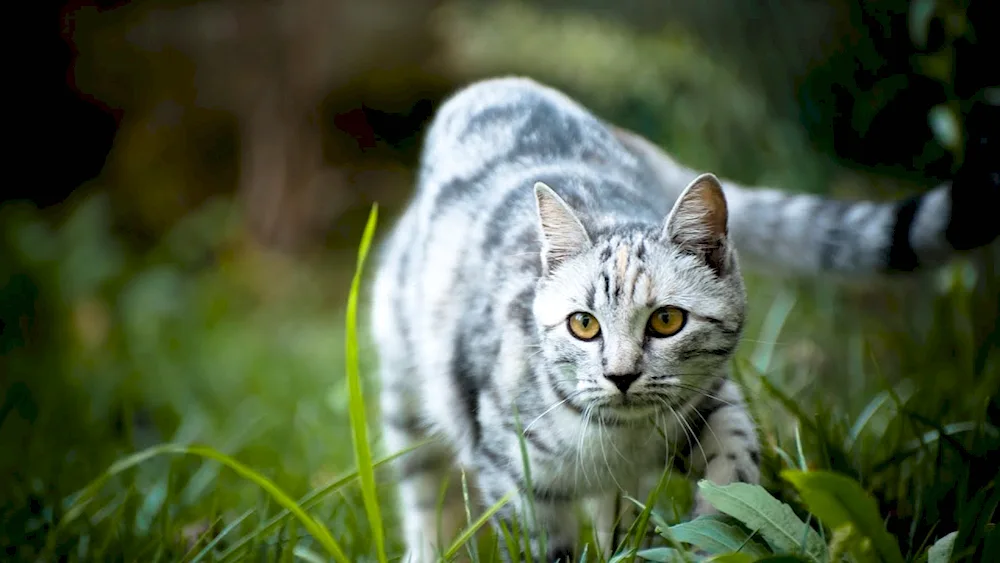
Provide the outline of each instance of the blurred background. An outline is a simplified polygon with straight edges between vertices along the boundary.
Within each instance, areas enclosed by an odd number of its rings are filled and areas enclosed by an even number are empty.
[[[29,80],[43,90],[25,148],[43,163],[30,165],[30,181],[5,181],[0,214],[0,544],[13,559],[136,560],[179,559],[211,525],[253,530],[274,509],[258,489],[212,463],[188,458],[155,458],[107,481],[79,519],[59,526],[73,495],[123,456],[159,442],[205,443],[261,471],[296,498],[353,467],[344,373],[344,306],[368,209],[379,203],[381,236],[408,199],[424,128],[445,96],[474,79],[514,72],[566,90],[600,116],[649,137],[689,166],[747,183],[842,196],[892,198],[924,190],[985,162],[970,154],[968,138],[998,132],[1000,29],[982,1],[906,0],[616,0],[149,0],[45,2]],[[734,367],[751,391],[769,445],[768,486],[784,494],[775,474],[799,437],[809,464],[850,473],[876,494],[891,530],[915,550],[927,536],[955,529],[965,503],[993,481],[998,463],[998,252],[995,244],[935,271],[878,281],[779,279],[750,272],[752,326]],[[373,554],[356,491],[345,489],[317,510],[356,561]],[[363,374],[370,375],[373,358],[364,352]],[[281,540],[263,536],[249,550]]]

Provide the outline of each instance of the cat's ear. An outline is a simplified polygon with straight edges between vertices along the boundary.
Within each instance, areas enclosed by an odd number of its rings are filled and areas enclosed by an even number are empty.
[[[703,258],[709,266],[719,274],[725,273],[729,255],[727,246],[728,222],[728,213],[726,201],[721,184],[713,174],[702,174],[693,180],[680,195],[666,221],[661,235],[664,242],[671,244],[685,252],[691,253]]]
[[[541,239],[543,268],[548,273],[565,260],[590,248],[592,243],[584,227],[574,212],[563,199],[544,183],[538,181],[534,186]]]

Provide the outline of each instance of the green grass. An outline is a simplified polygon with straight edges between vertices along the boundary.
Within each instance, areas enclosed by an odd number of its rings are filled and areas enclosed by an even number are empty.
[[[961,282],[913,289],[924,294],[931,319],[922,352],[903,334],[882,334],[849,302],[852,295],[825,287],[847,306],[840,314],[826,310],[816,287],[793,283],[781,287],[751,279],[751,288],[768,288],[774,296],[766,310],[757,311],[755,325],[734,362],[734,374],[748,390],[766,445],[763,487],[701,485],[726,516],[679,522],[690,501],[683,493],[673,498],[683,481],[674,477],[662,487],[664,494],[640,502],[644,514],[617,546],[611,561],[677,561],[698,559],[692,548],[701,548],[715,555],[735,551],[725,561],[751,561],[783,554],[788,560],[921,561],[953,544],[954,553],[982,559],[998,547],[993,523],[1000,495],[996,485],[1000,434],[992,395],[998,376],[994,353],[978,351],[970,339],[975,332],[955,330],[952,322],[975,325],[975,287]],[[41,510],[25,515],[5,508],[4,545],[16,546],[15,559],[233,561],[392,561],[401,555],[390,473],[380,470],[387,460],[376,460],[377,434],[365,409],[376,405],[364,343],[357,331],[359,294],[364,292],[363,266],[374,233],[376,213],[372,210],[359,252],[343,327],[329,327],[315,343],[328,347],[337,334],[344,335],[346,376],[309,387],[305,376],[284,370],[285,379],[262,390],[239,388],[228,396],[233,402],[232,423],[200,421],[201,428],[190,429],[184,419],[175,421],[171,442],[124,454],[98,470],[71,476],[79,487],[55,497],[5,486],[6,499],[33,493]],[[443,550],[443,560],[465,555],[474,561],[493,561],[498,542],[522,542],[520,529],[509,530],[509,535],[478,534],[499,504],[485,513],[471,506],[469,528]],[[812,352],[846,350],[842,359],[825,365],[795,348],[797,340],[821,337],[826,330],[838,336]],[[925,371],[903,371],[905,363],[891,353],[903,350],[924,360],[951,349],[953,357],[924,365]],[[328,416],[314,418],[312,426],[297,420],[324,393]],[[285,417],[273,423],[276,433],[253,427],[253,410],[238,401],[250,401],[259,415]],[[319,453],[310,450],[311,441],[296,444],[296,432],[323,432]],[[639,539],[652,528],[661,538],[660,547],[646,548]],[[603,560],[593,545],[579,547],[590,562]],[[187,405],[195,421],[206,414],[191,409],[186,392],[172,399]],[[224,335],[234,330],[231,319],[214,319]],[[292,383],[303,396],[280,395],[280,388]],[[20,415],[6,409],[3,431]],[[260,356],[261,350],[238,346],[236,352]],[[898,369],[879,368],[888,359],[902,362]],[[288,354],[288,341],[267,354]],[[134,429],[125,438],[134,445],[142,442]],[[846,329],[840,323],[842,316],[859,321]],[[187,436],[211,443],[212,448],[182,439]],[[346,382],[341,399],[329,391]],[[187,345],[167,337],[167,348]],[[55,451],[46,452],[53,462],[62,458]],[[301,320],[310,317],[300,309],[294,317]],[[190,329],[182,323],[175,337]]]
[[[357,309],[363,268],[374,234],[377,221],[377,206],[373,206],[360,244],[355,274],[353,278],[347,304],[346,323],[346,378],[348,385],[350,422],[357,466],[360,474],[362,494],[372,536],[374,540],[379,562],[383,563],[387,561],[385,549],[385,535],[377,494],[367,426],[366,406],[362,388],[359,361],[359,351],[357,331]]]
[[[188,215],[150,249],[133,248],[127,235],[112,230],[112,200],[96,186],[56,212],[6,205],[0,212],[0,417],[0,547],[4,561],[394,561],[403,553],[388,460],[398,454],[381,449],[373,355],[364,329],[367,276],[362,269],[374,232],[374,209],[358,246],[317,259],[296,259],[244,249],[231,201],[212,201]],[[882,283],[839,284],[826,280],[795,280],[749,271],[750,317],[731,372],[745,388],[763,439],[763,487],[713,490],[729,515],[683,523],[693,492],[681,474],[665,476],[657,498],[622,500],[643,505],[643,516],[615,548],[614,561],[696,560],[692,543],[713,554],[734,551],[718,561],[747,561],[781,552],[794,560],[897,561],[939,561],[942,552],[979,561],[999,560],[995,527],[1000,459],[1000,329],[1000,252],[981,251],[938,271]],[[681,29],[645,35],[593,17],[542,12],[525,3],[504,3],[479,12],[458,6],[440,13],[442,28],[454,44],[466,45],[455,63],[472,74],[527,73],[564,88],[609,119],[644,132],[688,163],[737,179],[819,191],[837,176],[792,124],[774,119],[757,91],[740,83],[739,74],[707,58]],[[517,526],[494,538],[482,511],[470,506],[466,531],[442,550],[445,557],[492,561],[498,544],[518,545],[524,534]],[[650,552],[637,541],[646,529],[662,540]],[[602,561],[599,549],[582,544],[581,561]]]

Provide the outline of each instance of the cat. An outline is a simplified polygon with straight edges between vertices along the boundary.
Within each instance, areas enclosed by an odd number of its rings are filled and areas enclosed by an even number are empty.
[[[619,490],[642,499],[665,471],[674,469],[721,484],[759,481],[760,442],[738,386],[727,378],[726,367],[744,328],[746,296],[739,264],[744,257],[797,272],[879,273],[939,263],[956,252],[948,186],[902,202],[846,202],[738,186],[685,168],[640,136],[605,123],[563,93],[528,78],[504,77],[479,81],[453,94],[438,110],[426,135],[414,198],[381,247],[372,296],[372,336],[378,353],[385,449],[390,453],[436,438],[397,460],[400,506],[409,561],[432,561],[467,522],[461,484],[464,475],[486,508],[512,494],[491,519],[496,529],[522,529],[535,560],[570,561],[578,543],[575,505],[588,501],[601,550],[613,548]],[[712,512],[712,507],[696,494],[694,516]],[[504,553],[509,560],[523,560],[524,553]]]

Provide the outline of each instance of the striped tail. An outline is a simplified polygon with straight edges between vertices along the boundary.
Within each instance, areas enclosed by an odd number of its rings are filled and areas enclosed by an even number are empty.
[[[952,182],[908,199],[886,202],[837,200],[809,194],[795,194],[767,188],[750,188],[722,181],[730,210],[730,233],[741,257],[752,268],[777,268],[789,273],[866,275],[913,271],[943,264],[962,252],[987,245],[1000,234],[1000,147],[995,139],[990,141],[984,135],[970,139],[967,145],[966,164]],[[698,173],[679,164],[652,143],[633,133],[612,127],[620,140],[653,170],[657,182],[678,195]]]

